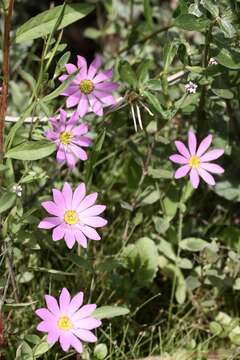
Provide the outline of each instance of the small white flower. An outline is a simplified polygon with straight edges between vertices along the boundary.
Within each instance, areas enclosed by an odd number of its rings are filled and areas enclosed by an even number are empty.
[[[20,197],[22,196],[22,186],[20,185],[15,184],[12,188],[12,190],[15,194],[16,193],[17,196]]]
[[[208,64],[209,65],[217,65],[218,63],[214,58],[210,58]]]
[[[197,90],[198,86],[197,84],[196,84],[191,81],[189,83],[185,85],[185,90],[186,88],[187,93],[191,94],[195,94]]]

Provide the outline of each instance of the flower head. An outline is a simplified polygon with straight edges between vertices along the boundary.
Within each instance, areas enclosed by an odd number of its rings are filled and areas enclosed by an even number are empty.
[[[71,345],[80,354],[83,350],[81,341],[92,342],[96,342],[97,340],[96,336],[90,331],[100,326],[101,325],[101,321],[91,316],[91,315],[96,308],[96,304],[90,304],[82,306],[83,302],[83,294],[81,291],[71,299],[70,295],[67,289],[63,287],[59,299],[59,304],[53,296],[49,295],[45,295],[45,299],[47,307],[36,310],[36,313],[42,320],[37,327],[37,330],[48,333],[47,342],[52,344],[58,341],[60,342],[61,347],[64,351],[68,351]]]
[[[116,101],[112,94],[120,86],[116,83],[109,81],[113,75],[113,71],[110,69],[96,73],[101,65],[101,59],[98,55],[87,69],[87,63],[85,58],[81,56],[77,56],[77,66],[69,63],[65,65],[67,72],[68,73],[63,75],[58,79],[61,81],[65,81],[69,75],[79,71],[74,79],[67,88],[61,95],[66,96],[67,98],[67,107],[69,108],[77,106],[77,113],[82,117],[87,113],[92,111],[101,117],[103,114],[103,107],[108,106],[115,105]]]
[[[22,196],[22,186],[17,184],[15,184],[14,186],[13,184],[12,190],[15,194],[16,193],[17,196],[20,197]]]
[[[75,165],[78,158],[84,161],[88,159],[87,153],[81,147],[89,147],[91,144],[91,139],[85,135],[88,133],[88,125],[84,123],[77,125],[78,115],[76,111],[70,118],[71,119],[67,119],[67,113],[61,109],[60,112],[60,119],[55,118],[51,118],[50,121],[52,129],[45,132],[45,137],[54,142],[57,146],[57,161],[61,164],[67,162],[68,168],[73,168]]]
[[[210,173],[218,174],[222,174],[225,170],[220,166],[210,162],[216,159],[223,155],[224,151],[223,149],[216,149],[207,151],[211,144],[212,140],[212,135],[209,135],[201,141],[197,149],[197,142],[195,134],[191,131],[189,131],[188,136],[188,148],[180,141],[175,141],[175,144],[180,154],[175,154],[170,156],[170,160],[174,162],[182,165],[175,173],[175,178],[178,179],[185,176],[190,172],[190,180],[194,188],[198,188],[200,177],[208,184],[211,185],[215,185],[215,181],[213,177]]]
[[[101,240],[100,236],[94,228],[106,226],[107,222],[104,218],[97,216],[104,211],[106,207],[102,205],[94,205],[96,201],[98,194],[94,193],[86,196],[86,188],[84,183],[80,184],[73,193],[71,186],[67,183],[65,183],[62,190],[53,189],[53,201],[48,201],[41,203],[44,209],[53,216],[47,217],[41,221],[38,227],[44,229],[53,229],[52,238],[55,242],[64,238],[67,245],[70,249],[73,247],[76,241],[83,247],[87,248],[87,238],[94,240]]]
[[[208,65],[217,65],[218,63],[215,58],[211,57],[208,62]]]
[[[191,81],[189,83],[185,85],[185,90],[186,88],[187,93],[191,94],[195,94],[197,90],[198,86],[197,84],[196,84]]]

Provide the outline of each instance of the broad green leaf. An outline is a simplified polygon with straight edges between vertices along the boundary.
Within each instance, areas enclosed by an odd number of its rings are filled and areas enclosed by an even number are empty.
[[[70,4],[65,6],[64,13],[63,10],[63,5],[57,6],[49,10],[43,12],[37,15],[29,20],[21,26],[17,31],[16,35],[15,42],[19,43],[31,41],[37,38],[45,36],[51,33],[58,19],[63,11],[62,18],[58,26],[58,30],[62,29],[67,26],[74,22],[79,20],[84,17],[91,12],[95,8],[91,5],[83,4]]]
[[[226,67],[231,69],[236,70],[240,69],[240,52],[228,47],[223,47],[215,50],[214,56],[218,63]]]
[[[159,251],[164,255],[171,260],[175,262],[177,258],[173,248],[172,244],[167,241],[161,238],[160,243],[158,246]]]
[[[167,41],[165,45],[164,44],[163,53],[164,71],[165,72],[167,73],[168,71],[168,69],[172,62],[174,58],[177,53],[179,44],[173,41]]]
[[[124,248],[123,251],[122,256],[127,259],[130,267],[135,273],[136,278],[140,285],[145,285],[151,283],[153,280],[157,271],[158,263],[158,253],[157,248],[154,242],[150,238],[144,237],[140,239],[134,244],[131,244]]]
[[[33,350],[34,358],[37,358],[41,356],[50,350],[51,348],[54,344],[49,344],[46,340],[42,340],[39,344],[35,346]]]
[[[236,31],[230,20],[230,19],[223,17],[218,19],[218,23],[226,38],[233,38],[236,33]]]
[[[179,195],[177,189],[173,186],[171,186],[168,191],[163,201],[164,211],[164,213],[165,217],[169,217],[169,219],[172,219],[176,214],[179,204]]]
[[[140,85],[145,82],[148,78],[149,69],[151,68],[152,62],[151,60],[146,60],[141,62],[137,70],[137,76],[139,85]]]
[[[44,158],[52,154],[56,149],[56,148],[55,144],[48,141],[27,141],[9,150],[5,155],[5,157],[10,158],[21,160],[25,160],[32,161]]]
[[[179,304],[183,304],[185,302],[187,291],[187,287],[186,282],[182,273],[181,269],[176,266],[175,264],[170,264],[170,263],[166,265],[166,270],[171,272],[175,276],[177,280],[177,284],[175,293],[175,297],[177,301]]]
[[[115,306],[104,306],[97,308],[92,314],[91,316],[95,317],[93,318],[101,319],[114,318],[114,317],[127,315],[130,311],[129,309],[125,307]]]
[[[154,169],[150,167],[148,169],[148,175],[155,179],[172,179],[173,177],[173,171],[162,169]]]
[[[179,245],[181,249],[193,252],[196,252],[204,250],[209,244],[208,242],[202,239],[198,238],[193,238],[193,237],[191,238],[187,238],[180,241]]]
[[[4,193],[0,198],[0,214],[7,210],[9,210],[14,204],[16,200],[16,194],[14,193]]]
[[[240,186],[238,182],[231,183],[230,181],[226,180],[227,181],[223,181],[217,182],[215,187],[214,190],[218,195],[228,200],[235,202],[240,202]]]
[[[230,332],[229,337],[232,343],[239,346],[240,344],[240,326],[237,326]]]
[[[163,109],[163,108],[158,98],[154,95],[148,91],[144,91],[144,95],[147,99],[149,103],[157,112],[161,114],[164,119],[168,118],[169,114],[169,112]]]
[[[34,360],[33,355],[33,353],[31,347],[27,344],[24,340],[18,348],[16,354],[16,360]]]
[[[96,345],[94,349],[94,358],[97,360],[102,360],[106,358],[108,353],[108,349],[106,344],[104,343],[100,343]]]
[[[219,6],[217,5],[215,5],[214,1],[210,0],[201,0],[200,4],[211,13],[211,15],[215,18],[219,16]]]
[[[199,18],[193,15],[189,14],[183,14],[185,15],[181,15],[175,19],[174,23],[174,27],[175,26],[182,29],[192,31],[205,31],[208,27],[210,25],[210,21],[206,19],[203,18]]]

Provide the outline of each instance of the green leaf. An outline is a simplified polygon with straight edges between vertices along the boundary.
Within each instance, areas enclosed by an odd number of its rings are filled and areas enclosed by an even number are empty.
[[[50,350],[51,348],[54,344],[49,344],[46,340],[42,340],[39,344],[35,346],[33,350],[34,358],[37,358],[41,356]]]
[[[214,56],[218,63],[226,67],[231,69],[236,70],[240,69],[240,53],[229,47],[225,47],[221,48],[215,50]]]
[[[37,38],[39,38],[51,33],[55,25],[57,20],[61,15],[63,11],[62,17],[57,29],[60,30],[76,21],[77,21],[84,17],[91,12],[95,8],[91,5],[83,4],[71,4],[66,5],[64,11],[63,10],[64,5],[57,6],[49,10],[43,12],[32,18],[22,25],[17,31],[16,35],[15,42],[19,43],[31,41]]]
[[[159,100],[156,96],[152,94],[148,91],[144,91],[144,95],[147,99],[149,103],[157,112],[161,114],[164,119],[168,118],[169,112],[163,109]]]
[[[193,15],[189,14],[183,14],[185,15],[181,15],[175,19],[174,23],[174,27],[175,26],[182,29],[190,31],[205,31],[208,26],[210,25],[210,21],[203,18],[199,18]]]
[[[52,154],[56,149],[56,148],[55,144],[48,141],[27,141],[9,150],[5,155],[5,157],[10,158],[21,160],[25,160],[32,161],[44,158]]]
[[[217,182],[215,187],[214,190],[218,195],[228,200],[236,202],[240,202],[240,186],[238,182],[237,181],[233,183],[229,181],[225,180],[227,181],[223,181]]]
[[[187,238],[181,241],[180,241],[179,245],[181,249],[193,252],[196,252],[201,251],[209,245],[210,244],[206,241],[202,239],[198,238],[193,238],[193,237],[191,238]]]
[[[153,27],[152,10],[151,3],[150,5],[150,0],[144,0],[144,13],[148,26],[148,27],[150,31]]]
[[[219,6],[215,5],[212,0],[201,0],[200,4],[211,13],[211,15],[215,18],[219,16]]]
[[[96,345],[94,349],[94,358],[98,359],[96,360],[101,360],[105,359],[108,353],[108,349],[105,343],[100,343]]]
[[[177,53],[179,44],[173,41],[167,41],[165,45],[164,44],[163,53],[164,71],[165,72],[167,73],[168,71],[168,69],[172,62],[174,58]]]
[[[4,193],[0,198],[0,214],[7,210],[9,210],[14,204],[16,200],[16,194],[14,193]]]
[[[137,76],[139,85],[140,85],[148,80],[148,76],[149,70],[150,69],[152,65],[152,61],[150,60],[146,60],[141,62],[137,70]]]
[[[230,20],[226,17],[223,17],[218,19],[218,23],[226,38],[233,38],[236,33],[236,31]]]
[[[127,259],[130,267],[134,272],[138,282],[142,285],[146,285],[152,282],[154,278],[157,271],[158,263],[158,254],[157,248],[154,242],[150,238],[144,237],[138,240],[135,244],[131,244],[124,248],[123,251],[122,256]]]
[[[102,319],[114,318],[114,317],[127,315],[130,311],[129,309],[125,307],[115,306],[104,306],[97,308],[92,314],[93,318]]]
[[[177,258],[173,248],[172,244],[167,241],[163,239],[161,239],[160,244],[158,246],[159,251],[166,256],[166,257],[175,262]]]
[[[79,71],[78,69],[77,71],[70,75],[69,75],[67,79],[53,91],[49,94],[45,96],[42,100],[42,102],[48,102],[59,96],[68,86],[76,76]]]
[[[135,73],[130,65],[127,61],[121,61],[119,65],[120,66],[119,69],[120,76],[122,81],[127,83],[134,88],[136,88],[137,84],[137,78]]]

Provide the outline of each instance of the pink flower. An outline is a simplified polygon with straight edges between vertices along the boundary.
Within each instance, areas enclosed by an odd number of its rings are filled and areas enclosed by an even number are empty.
[[[180,154],[175,154],[170,156],[170,160],[174,162],[182,165],[175,173],[175,178],[178,179],[185,176],[190,172],[190,180],[194,188],[198,187],[200,179],[199,176],[209,185],[214,185],[215,181],[213,177],[210,173],[221,174],[225,171],[221,166],[209,162],[218,158],[223,155],[224,151],[223,149],[216,149],[208,151],[206,150],[210,147],[212,140],[212,135],[208,135],[207,137],[203,139],[198,148],[197,147],[197,142],[195,134],[191,131],[189,131],[188,136],[188,148],[180,141],[175,141],[175,144]]]
[[[94,205],[96,201],[98,194],[94,193],[86,196],[86,190],[84,182],[80,184],[73,193],[71,186],[67,183],[65,183],[62,190],[53,189],[53,201],[46,201],[41,204],[45,210],[53,216],[44,218],[37,227],[44,229],[53,229],[52,238],[54,242],[64,238],[67,246],[71,249],[74,245],[76,240],[82,247],[87,248],[87,238],[94,240],[101,240],[100,236],[94,228],[106,226],[107,222],[104,218],[97,216],[104,211],[106,207],[102,205]]]
[[[80,125],[77,125],[78,115],[76,111],[70,118],[71,119],[67,119],[67,114],[64,110],[60,109],[60,119],[54,118],[50,118],[52,129],[45,132],[45,137],[54,142],[57,146],[57,162],[61,164],[66,161],[69,168],[73,168],[75,165],[78,158],[84,161],[88,159],[87,153],[81,147],[89,147],[92,142],[90,138],[86,136],[88,130],[88,126],[85,122]]]
[[[91,331],[101,325],[101,321],[90,316],[96,308],[96,304],[89,304],[82,307],[83,301],[83,292],[80,292],[71,299],[70,295],[67,289],[63,287],[59,299],[59,304],[53,296],[49,295],[45,295],[45,299],[47,307],[36,310],[36,314],[43,320],[37,325],[37,330],[39,331],[48,333],[47,341],[51,344],[55,343],[59,341],[62,349],[67,352],[71,346],[79,353],[83,352],[82,342],[80,341],[94,342],[98,341],[96,337]]]
[[[98,115],[103,116],[103,107],[106,106],[115,105],[116,101],[112,94],[117,89],[119,85],[116,83],[108,81],[113,75],[113,71],[111,69],[100,72],[97,75],[97,71],[101,65],[101,60],[99,56],[96,57],[91,64],[88,70],[86,59],[81,56],[77,56],[77,66],[69,63],[65,65],[68,74],[63,75],[58,79],[62,82],[66,80],[70,74],[74,73],[79,69],[78,73],[74,79],[67,88],[61,95],[68,97],[66,102],[68,109],[77,105],[77,112],[82,118],[87,113],[92,111]]]

